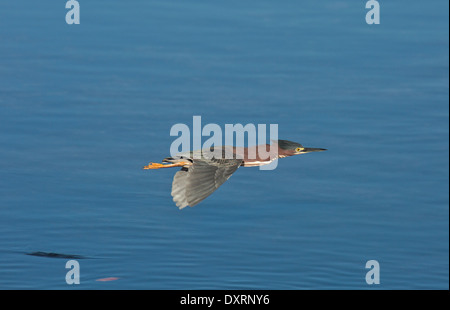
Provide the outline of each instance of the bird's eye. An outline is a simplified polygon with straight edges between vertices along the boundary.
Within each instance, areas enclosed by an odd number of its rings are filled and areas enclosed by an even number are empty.
[[[301,152],[303,148],[299,148],[301,147],[297,148],[296,147],[296,152]]]

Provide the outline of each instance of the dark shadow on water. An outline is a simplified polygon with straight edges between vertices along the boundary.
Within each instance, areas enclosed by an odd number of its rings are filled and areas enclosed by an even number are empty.
[[[82,256],[80,255],[67,254],[48,252],[44,252],[39,251],[35,252],[25,253],[26,255],[42,257],[54,258],[69,259],[88,259],[89,257]]]

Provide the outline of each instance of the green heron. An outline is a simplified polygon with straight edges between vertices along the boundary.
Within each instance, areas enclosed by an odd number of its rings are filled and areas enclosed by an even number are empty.
[[[175,157],[168,157],[162,160],[167,164],[151,163],[142,169],[155,169],[175,167],[183,167],[175,175],[173,181],[171,194],[176,205],[181,209],[187,206],[193,207],[210,195],[226,181],[241,166],[245,167],[260,166],[268,164],[276,159],[296,155],[314,152],[324,151],[327,149],[319,148],[313,148],[303,147],[301,144],[285,140],[276,140],[272,146],[268,144],[246,148],[242,147],[211,147],[208,152],[204,150],[182,153]],[[265,149],[264,156],[259,154],[258,147],[262,147],[261,150]],[[252,154],[256,154],[256,156],[249,156]]]

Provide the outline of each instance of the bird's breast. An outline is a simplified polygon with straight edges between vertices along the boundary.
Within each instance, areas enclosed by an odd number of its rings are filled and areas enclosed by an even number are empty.
[[[265,165],[269,164],[278,158],[270,158],[272,159],[264,160],[245,160],[242,165],[244,167],[252,167]]]

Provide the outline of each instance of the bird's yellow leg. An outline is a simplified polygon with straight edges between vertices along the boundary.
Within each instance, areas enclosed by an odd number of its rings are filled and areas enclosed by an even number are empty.
[[[185,162],[177,162],[179,163],[167,164],[153,163],[149,163],[149,164],[143,167],[143,169],[155,169],[166,168],[177,167],[181,167],[189,163]]]

